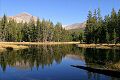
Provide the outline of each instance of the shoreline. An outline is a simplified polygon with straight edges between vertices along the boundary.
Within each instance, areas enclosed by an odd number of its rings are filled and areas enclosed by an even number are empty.
[[[0,52],[6,51],[9,50],[17,50],[29,48],[28,44],[29,45],[58,45],[67,44],[65,45],[70,44],[78,44],[81,42],[0,42]]]
[[[0,52],[6,51],[9,50],[17,50],[29,48],[28,46],[18,45],[12,44],[8,44],[0,43]]]
[[[59,44],[57,45],[62,44],[80,44],[80,42],[0,42],[0,44],[8,44],[12,45],[10,44],[17,45],[56,45]]]
[[[120,43],[118,44],[105,44],[107,43],[101,44],[82,44],[79,42],[0,42],[0,53],[2,51],[11,49],[12,50],[16,50],[30,48],[26,45],[63,45],[61,44],[65,45],[70,44],[74,44],[78,46],[76,47],[86,48],[90,48],[103,49],[120,49]]]
[[[120,49],[120,43],[118,44],[75,44],[79,47],[84,48],[90,48],[103,49]]]

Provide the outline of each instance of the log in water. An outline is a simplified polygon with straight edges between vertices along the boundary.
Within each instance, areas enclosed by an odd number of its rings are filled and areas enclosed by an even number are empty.
[[[109,76],[116,77],[120,78],[120,71],[107,70],[94,68],[82,66],[76,65],[78,66],[72,65],[70,66],[75,67],[81,69],[86,70],[90,72],[102,74]]]

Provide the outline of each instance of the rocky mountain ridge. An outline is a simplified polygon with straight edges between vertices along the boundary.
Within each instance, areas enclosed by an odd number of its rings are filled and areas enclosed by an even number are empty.
[[[35,21],[37,21],[37,17],[34,16],[28,13],[24,12],[17,15],[13,16],[8,16],[8,19],[13,19],[17,21],[18,23],[23,22],[23,23],[28,22],[26,23],[30,22],[31,18],[32,19]]]
[[[82,22],[84,23],[76,23],[69,25],[65,26],[65,29],[68,30],[76,29],[80,29],[84,30],[86,26],[86,22]]]

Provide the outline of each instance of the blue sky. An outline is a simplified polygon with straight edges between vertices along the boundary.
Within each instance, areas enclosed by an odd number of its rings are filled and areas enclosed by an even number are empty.
[[[89,10],[93,11],[95,9],[100,8],[101,10],[101,12],[102,16],[106,15],[110,13],[112,8],[116,8],[115,9],[117,12],[119,8],[120,10],[120,0],[0,0],[0,15],[1,17],[4,13],[8,15],[9,16],[18,14],[24,12],[26,12],[38,17],[42,18],[49,19],[55,23],[58,22],[60,22],[65,25],[68,24],[70,24],[80,22],[84,22],[86,20],[87,16]]]

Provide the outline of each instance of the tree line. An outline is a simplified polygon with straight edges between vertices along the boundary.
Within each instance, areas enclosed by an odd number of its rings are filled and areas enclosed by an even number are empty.
[[[18,23],[18,22],[12,19],[8,19],[6,15],[5,15],[1,18],[0,23],[0,41],[16,42],[24,42],[22,41],[29,42],[48,42],[46,41],[52,42],[50,41],[55,42],[71,41],[79,41],[79,35],[81,34],[76,33],[78,34],[74,34],[73,32],[66,30],[62,27],[62,24],[58,22],[58,23],[54,25],[53,22],[52,22],[49,20],[40,20],[38,17],[37,21],[33,21],[35,20],[32,18],[31,18],[30,22],[26,23],[28,22],[23,23],[23,22]],[[78,37],[75,37],[76,36]]]
[[[117,13],[114,8],[113,10],[112,8],[112,10],[111,14],[105,16],[104,18],[101,16],[100,9],[98,9],[94,11],[94,12],[93,14],[90,10],[87,17],[87,19],[85,31],[85,42],[88,43],[116,43],[120,42],[120,9]]]

